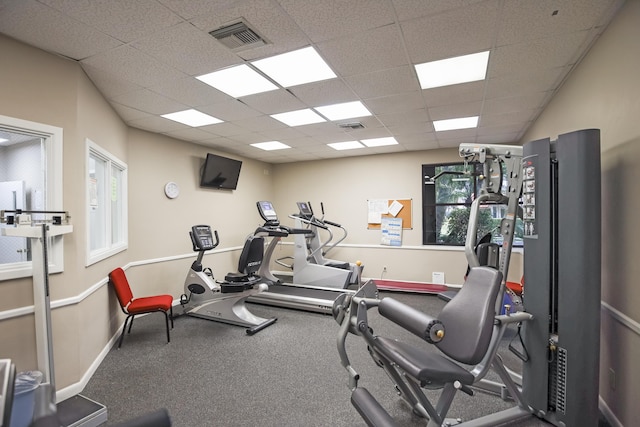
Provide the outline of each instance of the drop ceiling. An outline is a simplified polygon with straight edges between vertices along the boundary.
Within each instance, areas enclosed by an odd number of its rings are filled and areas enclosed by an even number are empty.
[[[624,0],[85,0],[0,0],[0,33],[77,62],[128,126],[166,135],[228,153],[272,163],[280,163],[454,147],[462,143],[517,143],[616,13]],[[309,46],[314,47],[336,74],[336,78],[234,99],[194,78],[224,68]],[[413,65],[490,50],[486,80],[422,90]],[[269,116],[276,113],[360,100],[372,116],[293,127],[289,127]],[[233,51],[208,33],[241,19],[248,24],[268,43]],[[160,117],[165,114],[192,108],[221,119],[223,123],[194,128]],[[337,151],[329,147],[329,143],[394,136],[398,145]],[[435,132],[432,121],[479,115],[478,128]],[[274,140],[287,144],[291,149],[266,152],[249,144]],[[9,58],[3,58],[3,66],[10,66]]]

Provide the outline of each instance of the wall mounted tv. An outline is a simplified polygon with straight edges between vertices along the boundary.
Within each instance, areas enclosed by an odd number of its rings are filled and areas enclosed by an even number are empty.
[[[242,164],[241,161],[228,158],[208,153],[201,173],[200,186],[204,187],[220,189],[236,189]]]

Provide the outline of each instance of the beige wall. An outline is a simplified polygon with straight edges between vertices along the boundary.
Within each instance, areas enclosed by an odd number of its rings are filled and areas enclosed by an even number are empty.
[[[220,231],[222,253],[206,256],[205,261],[218,276],[236,268],[238,250],[225,253],[224,249],[240,247],[246,236],[260,223],[254,201],[273,196],[271,179],[263,179],[271,170],[271,166],[261,162],[244,159],[238,190],[232,192],[200,189],[197,177],[206,153],[214,150],[166,137],[127,127],[104,99],[77,64],[0,36],[0,50],[3,56],[3,65],[0,69],[1,115],[63,128],[64,135],[63,205],[72,215],[73,233],[64,237],[64,273],[51,275],[51,298],[54,305],[62,305],[52,311],[52,322],[57,390],[78,387],[99,361],[122,322],[123,316],[112,293],[105,284],[108,272],[118,266],[126,266],[136,293],[169,293],[179,299],[188,267],[194,258],[188,234],[191,225],[206,223]],[[129,249],[91,266],[86,267],[85,158],[85,142],[88,138],[127,164],[129,173]],[[14,359],[19,371],[37,369],[33,314],[17,315],[13,313],[33,304],[31,279],[0,281],[0,358],[6,357]],[[182,191],[176,200],[168,200],[162,191],[167,181],[177,181]]]
[[[640,67],[640,1],[628,1],[620,12],[525,136],[524,141],[547,137],[555,138],[559,134],[585,128],[601,128],[602,166],[602,313],[600,395],[620,423],[627,426],[636,425],[640,413],[635,396],[640,393],[640,368],[637,363],[640,349],[640,288],[637,281],[640,276],[639,249],[640,229],[637,225],[637,213],[640,209],[640,194],[636,186],[640,179],[640,168],[636,162],[640,157],[640,80],[638,71]],[[610,380],[610,370],[615,371],[615,385]]]
[[[364,277],[381,278],[383,266],[388,267],[384,278],[423,282],[432,282],[432,272],[444,272],[446,284],[463,284],[467,263],[462,248],[441,248],[430,246],[422,246],[422,164],[461,161],[457,148],[356,157],[308,162],[280,164],[274,166],[274,185],[276,197],[273,201],[282,223],[289,225],[295,224],[287,216],[296,212],[296,201],[310,201],[316,212],[320,213],[320,202],[324,204],[327,219],[338,222],[348,230],[348,237],[342,244],[359,246],[339,248],[331,254],[331,258],[354,262],[359,259],[365,266]],[[371,199],[412,199],[412,229],[403,230],[402,249],[380,245],[381,231],[367,229],[367,201]],[[522,274],[520,253],[515,253],[512,259],[508,280],[519,282]]]

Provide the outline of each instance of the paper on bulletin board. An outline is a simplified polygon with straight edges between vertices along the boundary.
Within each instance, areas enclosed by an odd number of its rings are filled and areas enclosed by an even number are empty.
[[[389,211],[389,205],[387,199],[376,199],[372,200],[368,200],[368,224],[381,224],[382,214],[387,214]]]
[[[403,206],[399,201],[395,200],[393,200],[393,202],[389,205],[388,209],[388,213],[390,213],[393,217],[397,217],[398,213],[402,210]]]
[[[382,245],[393,246],[402,246],[402,218],[383,217],[381,220],[381,233],[382,231],[381,243]]]

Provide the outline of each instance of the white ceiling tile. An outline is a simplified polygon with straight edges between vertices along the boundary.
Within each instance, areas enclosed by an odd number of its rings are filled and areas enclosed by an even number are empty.
[[[150,87],[168,81],[179,80],[188,76],[185,74],[129,46],[121,46],[83,60],[82,63],[94,67],[99,68],[111,75],[144,87]]]
[[[171,113],[188,109],[188,106],[168,98],[146,89],[142,89],[137,91],[127,93],[116,97],[112,100],[114,104],[119,104],[123,106],[142,111],[149,114],[160,115]]]
[[[499,98],[549,91],[555,91],[561,82],[563,77],[569,72],[570,67],[559,67],[543,69],[524,70],[501,75],[497,77],[489,78],[486,83],[486,99]]]
[[[531,110],[539,108],[543,105],[551,95],[553,92],[539,92],[520,96],[501,98],[495,98],[486,100],[482,109],[482,115],[486,114],[490,115],[497,114],[502,114],[520,110]]]
[[[128,93],[114,97],[113,102],[129,107],[154,114],[159,115],[180,111],[188,109],[188,106],[171,99],[167,98],[148,89],[144,89],[137,91]]]
[[[401,94],[378,98],[368,99],[365,103],[369,110],[375,114],[380,114],[380,115],[396,113],[407,111],[411,111],[425,107],[421,92],[414,92],[412,93]]]
[[[529,40],[585,30],[588,30],[600,24],[602,18],[619,0],[576,0],[561,2],[554,0],[512,0],[504,3],[503,14],[497,40],[497,46],[523,42]]]
[[[116,111],[121,118],[126,122],[140,119],[149,117],[153,116],[149,112],[143,111],[120,104],[112,101],[111,105]]]
[[[238,53],[239,57],[248,60],[258,59],[303,47],[309,44],[309,40],[292,19],[283,10],[275,0],[252,0],[235,2],[236,7],[227,8],[216,10],[211,14],[203,15],[189,19],[191,23],[203,31],[208,32],[229,24],[236,22],[241,18],[245,21],[269,42],[267,45],[240,51]]]
[[[475,141],[479,143],[492,144],[502,144],[517,145],[522,132],[513,132],[515,133],[501,134],[493,134],[485,136],[478,135]]]
[[[241,121],[245,119],[261,116],[263,114],[251,108],[238,99],[229,99],[228,100],[201,106],[199,110],[205,113],[212,115],[225,121]]]
[[[299,131],[295,128],[285,127],[287,128],[266,130],[259,132],[257,132],[263,136],[262,142],[275,140],[279,141],[292,138],[299,138],[305,135]]]
[[[393,24],[383,27],[325,42],[319,43],[317,47],[323,57],[334,71],[345,77],[352,75],[359,74],[407,65],[409,61],[401,47],[403,44],[399,28]]]
[[[442,146],[456,148],[461,141],[509,142],[525,132],[594,40],[603,32],[623,0],[446,0],[321,0],[315,1],[279,0],[0,0],[0,43],[20,49],[19,41],[68,57],[81,59],[80,65],[115,111],[132,126],[270,163],[339,158],[405,150],[426,150]],[[337,74],[337,78],[257,95],[234,99],[194,79],[194,75],[311,45],[315,47]],[[487,80],[421,91],[412,66],[417,63],[485,50],[491,49]],[[267,115],[273,113],[361,100],[373,116],[290,128]],[[265,38],[269,45],[237,52],[224,47],[207,33],[242,18]],[[221,119],[225,122],[195,129],[158,116],[191,107]],[[327,147],[326,143],[391,135],[399,141],[398,146],[340,152]],[[434,133],[432,119],[476,113],[482,105],[478,129]],[[270,153],[248,146],[267,137],[291,142],[297,148]],[[339,128],[338,123],[358,121],[365,129],[353,130]],[[5,42],[5,34],[18,41]]]
[[[229,122],[220,123],[204,126],[202,126],[202,129],[213,134],[218,135],[224,137],[231,137],[235,135],[243,134],[249,132],[245,128],[233,123]]]
[[[404,111],[399,113],[385,114],[381,114],[376,117],[387,127],[404,126],[425,123],[430,120],[424,108],[411,111]]]
[[[142,87],[106,72],[99,68],[96,68],[86,64],[81,64],[84,71],[96,86],[107,99],[112,99],[117,96],[131,92],[134,92],[143,89]]]
[[[252,108],[265,114],[274,114],[291,111],[295,111],[308,107],[285,89],[280,89],[278,90],[272,91],[246,96],[242,98],[242,102]]]
[[[176,80],[164,81],[156,85],[149,87],[150,91],[157,93],[163,96],[192,107],[199,107],[211,104],[227,102],[233,101],[234,99],[222,92],[192,77],[186,77]]]
[[[414,70],[412,66],[407,65],[400,67],[376,71],[369,73],[354,75],[345,78],[346,82],[361,99],[373,98],[414,91],[420,86]]]
[[[128,124],[136,128],[147,130],[152,132],[163,133],[182,129],[186,129],[189,127],[180,123],[158,116],[150,116],[144,118],[132,120],[129,121]]]
[[[173,131],[165,132],[166,135],[179,139],[187,141],[201,141],[209,139],[213,136],[211,133],[204,131],[199,128],[189,128],[187,129],[182,129]]]
[[[491,53],[488,74],[489,78],[538,69],[545,69],[566,66],[576,60],[587,39],[589,31],[584,31],[539,39],[527,42],[498,47]]]
[[[145,38],[132,42],[131,46],[144,52],[180,71],[192,76],[197,76],[205,74],[233,65],[242,63],[241,59],[208,33],[197,29],[189,23],[181,23]]]
[[[350,88],[340,79],[336,78],[297,86],[288,89],[290,92],[308,106],[319,106],[352,101],[356,96]]]
[[[198,16],[214,14],[233,7],[238,4],[238,0],[218,0],[214,1],[210,0],[191,0],[187,1],[183,0],[158,0],[159,2],[185,19],[191,19]]]
[[[401,24],[406,43],[406,47],[413,64],[442,59],[488,50],[492,47],[495,37],[495,30],[499,24],[499,0],[491,0],[484,2],[471,4],[467,7],[454,9],[445,13],[404,22]]]
[[[38,0],[42,3],[46,4],[78,21],[95,28],[104,33],[124,42],[130,42],[136,39],[169,27],[184,20],[155,0],[138,0],[134,1],[126,0]]]
[[[120,41],[34,0],[23,0],[21,1],[13,1],[0,7],[0,32],[37,47],[74,59],[79,60],[103,51],[122,45]],[[28,17],[28,21],[24,18]]]
[[[516,111],[503,114],[487,115],[480,116],[479,126],[486,127],[507,126],[505,125],[521,124],[523,125],[531,121],[537,114],[539,110],[523,110],[519,111]]]
[[[461,8],[476,2],[485,1],[483,0],[456,0],[436,1],[414,0],[392,0],[393,5],[400,21],[410,20],[426,16],[442,14],[444,12],[454,9]]]
[[[430,108],[428,109],[429,117],[433,120],[440,120],[465,117],[480,116],[482,108],[482,102],[480,101],[473,102],[447,105],[443,106]]]
[[[423,90],[423,96],[428,107],[434,107],[465,102],[472,102],[479,101],[483,99],[486,83],[486,81],[478,81],[474,82],[453,85]]]
[[[312,41],[318,42],[361,32],[394,23],[395,17],[393,7],[388,1],[374,0],[352,0],[348,1],[324,0],[307,1],[293,0],[279,0],[280,4]]]

